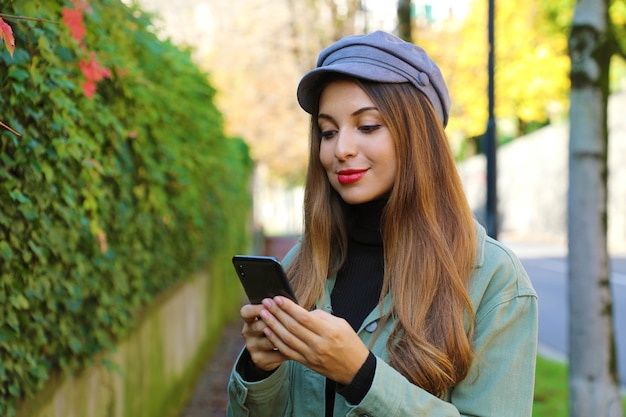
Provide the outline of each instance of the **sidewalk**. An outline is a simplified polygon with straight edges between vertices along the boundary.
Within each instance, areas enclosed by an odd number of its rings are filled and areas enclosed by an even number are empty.
[[[228,400],[227,395],[227,385],[231,369],[236,358],[243,346],[243,339],[241,335],[241,324],[237,322],[228,326],[225,330],[219,344],[216,349],[212,358],[207,365],[189,402],[181,417],[227,417],[226,410]]]
[[[243,346],[244,342],[241,332],[242,325],[238,320],[226,327],[219,343],[212,357],[207,364],[191,398],[184,411],[180,417],[227,417],[226,410],[228,401],[227,394],[227,386],[232,366]],[[265,243],[265,255],[272,256],[282,259],[286,253],[296,243],[296,238],[290,237],[268,237]]]

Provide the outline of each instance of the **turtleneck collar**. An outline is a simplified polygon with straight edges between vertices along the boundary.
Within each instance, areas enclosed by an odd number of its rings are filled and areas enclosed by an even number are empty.
[[[351,221],[351,225],[349,231],[349,236],[351,240],[361,243],[372,245],[382,245],[381,225],[382,213],[388,200],[387,198],[383,198],[360,204],[350,205],[348,216]]]

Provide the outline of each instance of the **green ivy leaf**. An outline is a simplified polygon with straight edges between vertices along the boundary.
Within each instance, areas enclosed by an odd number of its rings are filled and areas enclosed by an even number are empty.
[[[36,219],[39,217],[39,213],[36,211],[35,207],[31,204],[20,204],[19,208],[18,209],[24,216],[27,220],[31,221]]]
[[[14,256],[11,248],[7,241],[2,240],[1,242],[0,240],[0,257],[1,257],[6,260],[10,260]]]
[[[80,341],[76,338],[70,338],[69,343],[69,345],[71,349],[74,353],[78,353],[81,352],[82,348],[82,345]]]
[[[18,66],[11,66],[8,72],[8,77],[12,78],[18,82],[22,82],[30,77],[28,71]]]
[[[38,380],[44,380],[48,378],[48,373],[44,366],[40,365],[36,365],[29,370],[29,373]]]
[[[14,330],[18,332],[20,331],[20,327],[18,318],[15,312],[14,311],[10,311],[7,315],[6,320],[7,324]]]
[[[22,294],[18,294],[10,297],[10,303],[16,308],[21,310],[30,308],[29,307],[29,303],[27,299]]]
[[[21,190],[15,189],[11,191],[10,190],[9,194],[11,198],[19,203],[30,203],[31,201],[28,197],[21,192]]]
[[[9,384],[9,388],[8,389],[10,394],[16,397],[19,397],[20,393],[20,390],[17,383],[14,382],[14,383]]]

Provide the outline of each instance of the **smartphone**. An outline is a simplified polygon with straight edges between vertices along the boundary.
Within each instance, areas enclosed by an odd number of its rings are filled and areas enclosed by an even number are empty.
[[[287,297],[297,303],[295,295],[289,284],[287,277],[278,259],[274,257],[264,256],[236,255],[231,259],[243,287],[251,304],[260,304],[264,298],[271,298],[275,296],[280,295]]]

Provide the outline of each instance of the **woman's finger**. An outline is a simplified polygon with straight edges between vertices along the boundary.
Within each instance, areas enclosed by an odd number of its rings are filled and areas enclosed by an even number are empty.
[[[250,356],[252,360],[257,367],[266,371],[270,371],[276,369],[283,362],[289,359],[277,350],[273,350],[271,351],[256,351],[254,352],[250,351]]]
[[[274,345],[279,351],[289,358],[302,362],[306,354],[307,346],[306,340],[311,338],[303,335],[307,329],[301,329],[297,321],[292,318],[288,314],[277,309],[277,313],[280,317],[278,317],[268,310],[261,311],[261,315],[262,321],[268,326],[263,329],[265,335]]]
[[[256,305],[250,304],[245,304],[240,310],[240,315],[244,321],[250,323],[255,321],[258,319],[260,311],[266,307],[260,304]]]
[[[330,378],[343,383],[349,382],[365,360],[369,351],[352,328],[345,320],[320,310],[308,312],[287,299],[277,297],[273,300],[264,300],[264,305],[268,309],[260,312],[261,316],[268,326],[264,331],[267,336],[283,354]]]

